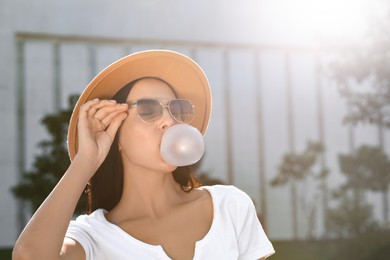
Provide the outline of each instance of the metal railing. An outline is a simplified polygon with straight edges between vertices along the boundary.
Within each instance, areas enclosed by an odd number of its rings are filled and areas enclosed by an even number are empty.
[[[320,54],[325,51],[317,48],[300,46],[286,46],[231,43],[217,43],[194,41],[160,40],[93,37],[87,36],[46,34],[34,33],[19,33],[15,35],[17,50],[17,127],[18,131],[17,138],[17,169],[20,174],[26,169],[26,156],[25,152],[26,142],[26,128],[25,124],[26,112],[25,102],[26,97],[25,66],[25,45],[32,42],[49,43],[52,49],[53,83],[53,98],[54,110],[60,110],[61,90],[61,60],[60,47],[67,44],[79,44],[87,46],[90,79],[97,74],[95,46],[112,46],[126,53],[130,53],[134,46],[156,46],[163,49],[167,49],[179,47],[188,49],[192,58],[196,61],[198,52],[207,49],[222,51],[224,97],[224,107],[226,115],[232,115],[231,92],[232,86],[228,76],[232,73],[229,64],[229,53],[236,50],[243,50],[251,52],[255,58],[254,71],[260,71],[259,58],[260,54],[267,51],[274,51],[285,55],[285,65],[287,102],[288,126],[288,147],[291,153],[295,150],[294,119],[294,113],[291,95],[292,95],[291,80],[290,55],[297,53],[307,53]],[[264,226],[266,229],[267,217],[267,203],[266,182],[264,134],[263,96],[260,75],[255,72],[257,133],[258,133],[257,144],[259,155],[258,161],[259,193],[260,209]],[[235,183],[232,137],[232,119],[228,116],[225,119],[226,143],[227,181],[230,185]],[[316,79],[318,127],[319,131],[318,136],[320,142],[325,143],[323,112],[323,104],[321,94],[320,71],[316,70]],[[20,204],[19,217],[20,228],[24,227],[25,221],[23,206]],[[296,223],[293,233],[294,237],[298,237],[298,227]],[[321,167],[326,168],[325,157],[322,157],[322,163]],[[325,198],[323,207],[327,209],[327,202]],[[324,183],[324,189],[326,189],[326,183]],[[295,189],[294,184],[291,189]]]

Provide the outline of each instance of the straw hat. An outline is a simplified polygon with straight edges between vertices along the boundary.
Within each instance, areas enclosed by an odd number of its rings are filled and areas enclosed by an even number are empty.
[[[195,107],[195,116],[191,124],[196,128],[204,135],[207,129],[211,112],[211,94],[209,84],[206,76],[197,63],[188,57],[173,51],[161,50],[150,50],[132,54],[121,59],[111,64],[97,75],[87,86],[81,95],[73,111],[70,121],[68,132],[68,147],[69,155],[72,160],[77,152],[77,124],[80,106],[86,102],[95,98],[104,99],[110,99],[124,86],[134,80],[145,77],[156,77],[165,81],[170,84],[179,98],[190,100]]]

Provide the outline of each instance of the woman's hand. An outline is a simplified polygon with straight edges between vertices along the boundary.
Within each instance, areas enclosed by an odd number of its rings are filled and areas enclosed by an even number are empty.
[[[80,108],[78,126],[78,155],[84,158],[92,161],[100,165],[108,154],[112,143],[119,128],[123,121],[127,116],[128,104],[119,104],[114,100],[102,100],[94,99],[83,104]]]
[[[86,185],[90,178],[103,161],[109,151],[110,147],[121,124],[127,115],[128,108],[128,104],[118,104],[114,101],[104,100],[93,100],[87,102],[80,108],[78,125],[78,153],[57,185],[35,213],[19,237],[14,246],[13,253],[13,259],[76,259],[86,258],[81,246],[73,245],[64,242],[64,237],[76,205]]]

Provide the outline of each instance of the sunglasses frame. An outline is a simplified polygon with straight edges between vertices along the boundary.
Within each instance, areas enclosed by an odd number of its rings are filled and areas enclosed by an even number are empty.
[[[186,99],[169,99],[167,105],[166,103],[165,105],[160,102],[165,99],[151,98],[141,98],[139,99],[138,99],[130,105],[130,109],[133,108],[137,108],[137,115],[144,123],[151,124],[155,121],[161,118],[163,114],[163,109],[166,108],[167,108],[168,111],[171,117],[171,118],[180,123],[189,124],[192,122],[195,116],[195,107],[191,102],[190,100]],[[152,121],[145,121],[139,113],[138,106],[138,102],[141,100],[150,100],[157,101],[161,108],[161,113],[159,117]],[[172,101],[184,101],[188,102],[191,106],[192,110],[192,118],[188,122],[184,122],[179,120],[175,117],[173,115],[170,108],[170,105]]]

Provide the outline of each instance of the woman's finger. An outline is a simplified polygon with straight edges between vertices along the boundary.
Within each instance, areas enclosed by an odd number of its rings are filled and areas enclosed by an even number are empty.
[[[104,112],[101,113],[101,115],[97,115],[100,111],[96,113],[95,118],[99,118],[101,116],[105,116],[100,119],[101,123],[102,123],[107,126],[110,124],[113,119],[114,118],[119,114],[125,112],[127,112],[128,108],[128,105],[126,104],[118,104],[118,105],[112,108],[113,109],[108,109]]]
[[[114,100],[102,100],[98,102],[89,107],[88,112],[88,116],[92,118],[93,117],[95,117],[95,114],[101,109],[105,107],[111,107],[116,105],[118,103]]]
[[[127,116],[127,113],[123,112],[115,116],[111,121],[111,122],[106,130],[107,133],[111,136],[112,140],[113,140],[120,126]]]
[[[110,114],[115,113],[118,111],[122,112],[128,109],[128,108],[127,104],[117,104],[114,106],[105,106],[98,109],[94,115],[94,119],[95,118],[99,120],[102,120],[109,116]]]
[[[84,118],[87,117],[88,113],[88,112],[91,108],[92,107],[97,104],[98,104],[99,100],[100,99],[93,99],[95,100],[91,100],[87,102],[80,106],[80,110],[79,115],[80,118]]]

